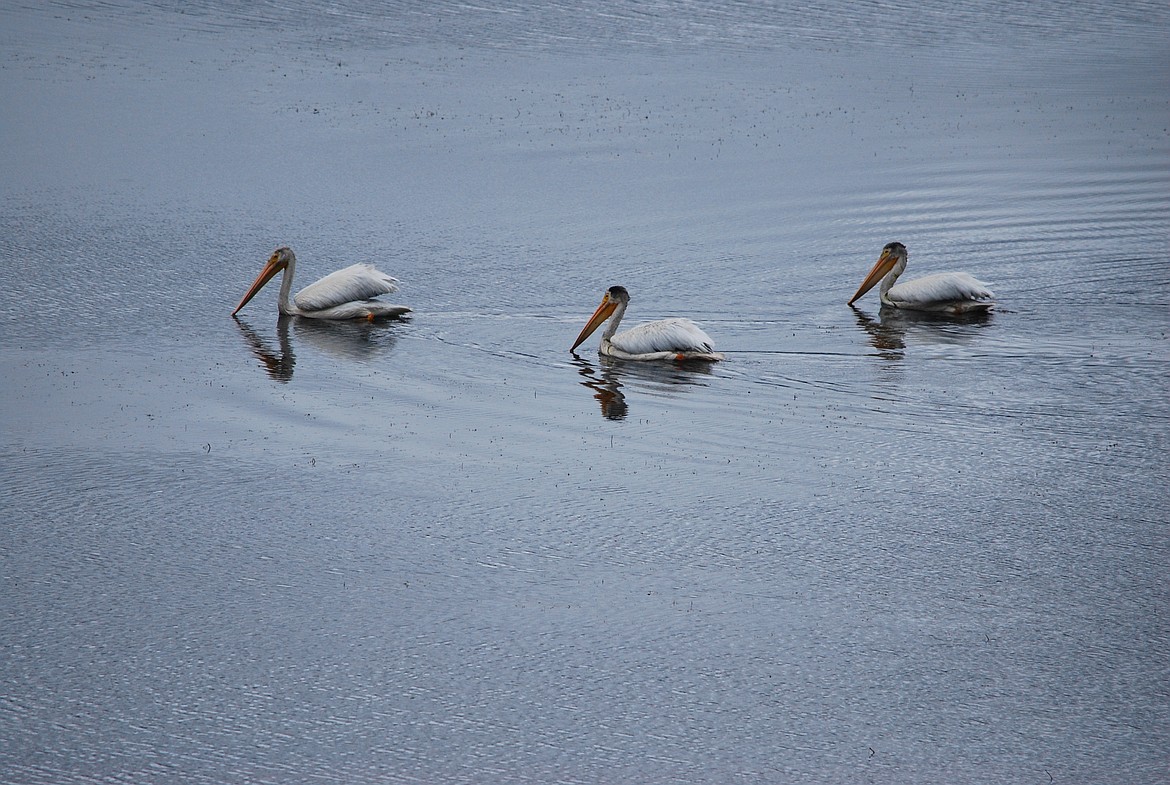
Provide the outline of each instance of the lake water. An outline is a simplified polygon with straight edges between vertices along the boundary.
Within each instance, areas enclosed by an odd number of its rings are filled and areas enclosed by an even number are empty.
[[[0,361],[4,407],[0,437],[0,781],[13,783],[560,782],[1158,783],[1170,776],[1170,15],[1165,3],[749,3],[489,3],[129,2],[11,4],[0,8]],[[375,325],[278,321],[273,284],[233,319],[229,314],[275,246],[296,248],[299,285],[359,260],[398,276],[412,319]],[[595,336],[572,355],[567,347],[611,284],[631,291],[630,321],[686,314],[701,323],[729,359],[710,368],[600,361]],[[881,312],[874,294],[844,305],[887,241],[909,246],[909,276],[963,269],[992,284],[1000,306],[984,319],[942,320]]]

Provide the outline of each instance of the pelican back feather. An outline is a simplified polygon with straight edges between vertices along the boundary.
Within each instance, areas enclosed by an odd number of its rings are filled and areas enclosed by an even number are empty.
[[[902,307],[923,306],[936,303],[950,303],[956,301],[989,301],[995,296],[987,285],[967,273],[952,272],[934,274],[895,284],[887,293],[888,299]]]
[[[379,295],[398,291],[397,280],[368,264],[359,263],[334,272],[307,286],[298,292],[294,298],[295,305],[303,312],[321,311],[354,302],[369,300]]]
[[[623,352],[632,355],[649,354],[659,352],[685,352],[710,353],[714,351],[712,339],[690,319],[682,318],[671,318],[646,323],[612,336],[610,343]]]

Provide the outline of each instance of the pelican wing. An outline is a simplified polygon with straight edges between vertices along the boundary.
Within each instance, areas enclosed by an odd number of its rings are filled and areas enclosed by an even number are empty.
[[[685,352],[710,353],[714,352],[712,339],[691,320],[684,318],[672,318],[646,323],[616,334],[610,339],[610,343],[619,350],[632,355],[649,354],[657,352]]]
[[[397,280],[368,264],[358,263],[330,274],[298,291],[293,300],[299,309],[307,312],[320,311],[357,301],[364,301],[386,293],[398,291]]]
[[[889,299],[899,304],[914,305],[960,301],[981,301],[993,299],[994,295],[987,285],[967,273],[953,272],[929,275],[894,285],[888,292]]]

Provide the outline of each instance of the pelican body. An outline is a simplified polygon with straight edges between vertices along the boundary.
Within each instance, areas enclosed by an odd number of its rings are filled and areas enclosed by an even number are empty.
[[[714,352],[712,339],[690,319],[672,318],[649,322],[620,333],[616,332],[629,303],[629,293],[623,286],[612,286],[604,294],[600,304],[572,345],[571,351],[576,349],[607,319],[612,320],[600,338],[599,354],[620,359],[637,361],[670,360],[682,361],[691,360],[720,361],[724,359],[724,355]]]
[[[395,317],[411,312],[410,308],[373,299],[379,295],[398,291],[397,280],[367,264],[358,264],[336,271],[305,287],[290,299],[289,295],[295,271],[296,256],[290,248],[282,247],[275,250],[260,273],[231,314],[236,315],[277,273],[284,271],[278,298],[279,313],[324,320],[373,319]]]
[[[994,305],[993,294],[986,284],[963,272],[952,272],[933,274],[894,285],[906,267],[908,255],[905,246],[899,242],[891,242],[884,247],[879,258],[848,303],[851,305],[880,281],[879,293],[882,304],[906,310],[912,310],[956,314],[989,309]]]

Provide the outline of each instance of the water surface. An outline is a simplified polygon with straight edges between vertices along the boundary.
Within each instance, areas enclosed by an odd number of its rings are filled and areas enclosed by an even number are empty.
[[[120,2],[2,9],[0,197],[4,521],[0,536],[0,780],[20,783],[149,782],[1161,782],[1170,768],[1170,641],[1167,600],[1170,125],[1167,10],[1153,2],[1108,10],[1055,1],[964,9],[950,3],[695,6],[691,3],[490,5]],[[274,290],[228,316],[269,253],[282,243],[298,250],[300,284],[355,261],[372,261],[402,280],[410,320],[334,326],[277,319]],[[709,368],[614,363],[566,349],[608,285],[631,290],[630,320],[687,314],[705,326],[729,361]],[[910,275],[962,268],[993,285],[1000,305],[988,318],[941,320],[843,304],[888,240],[910,248]]]

